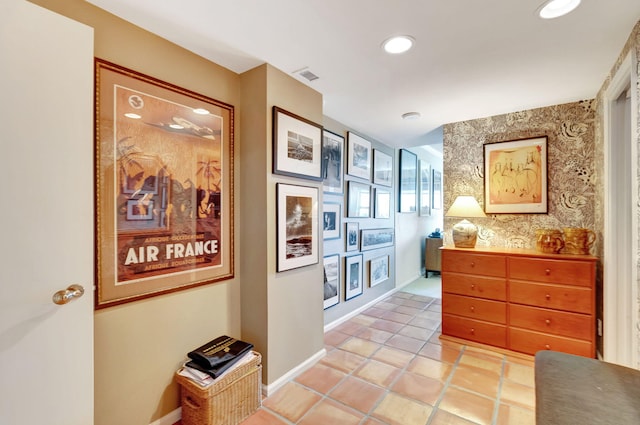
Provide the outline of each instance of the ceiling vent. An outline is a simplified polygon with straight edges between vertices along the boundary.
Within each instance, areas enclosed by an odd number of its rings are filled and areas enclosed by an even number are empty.
[[[319,79],[319,77],[310,71],[309,72],[308,67],[306,67],[299,70],[293,72],[294,74],[298,74],[300,76],[311,82],[312,81]]]

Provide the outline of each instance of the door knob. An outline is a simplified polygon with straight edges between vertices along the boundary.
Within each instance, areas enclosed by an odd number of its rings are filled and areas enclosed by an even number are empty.
[[[54,294],[52,298],[54,303],[58,305],[63,305],[77,298],[81,297],[84,293],[84,289],[81,285],[73,284],[68,287],[67,289],[58,291]]]

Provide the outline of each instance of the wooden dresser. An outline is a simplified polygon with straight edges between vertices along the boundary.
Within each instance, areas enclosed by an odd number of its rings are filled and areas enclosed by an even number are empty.
[[[485,248],[464,249],[445,247],[442,252],[442,335],[463,339],[532,355],[538,351],[547,349],[595,358],[595,277],[596,257],[580,255],[545,254],[532,250]]]

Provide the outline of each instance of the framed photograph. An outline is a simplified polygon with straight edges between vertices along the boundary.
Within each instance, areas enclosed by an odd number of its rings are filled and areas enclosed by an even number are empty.
[[[442,175],[440,171],[433,169],[432,172],[432,209],[438,210],[442,208]]]
[[[419,216],[429,216],[431,212],[431,169],[430,164],[424,161],[419,161],[420,174],[419,185]]]
[[[484,184],[485,198],[484,206],[486,214],[511,213],[531,213],[544,214],[548,213],[547,146],[547,136],[494,143],[484,145]]]
[[[399,199],[399,212],[416,212],[417,186],[417,155],[405,149],[400,149],[400,169],[399,178],[400,182]]]
[[[363,258],[362,254],[350,256],[345,258],[345,300],[351,299],[363,293],[363,287],[362,283],[363,277]]]
[[[340,256],[336,254],[336,255],[324,256],[324,279],[323,283],[324,301],[324,309],[334,306],[340,302]]]
[[[347,174],[370,181],[371,177],[371,164],[372,160],[371,155],[371,142],[363,138],[352,132],[348,132],[347,169]]]
[[[121,66],[95,58],[95,97],[96,229],[96,277],[95,306],[99,309],[234,277],[233,204],[233,185],[234,107]]]
[[[344,182],[343,174],[344,152],[344,137],[323,129],[322,160],[323,192],[328,193],[342,194]]]
[[[376,249],[391,246],[393,246],[394,242],[394,228],[386,228],[384,229],[365,229],[361,230],[361,251]]]
[[[348,180],[348,197],[347,216],[355,218],[366,218],[370,217],[370,185]]]
[[[336,239],[340,237],[341,217],[341,205],[338,203],[323,203],[323,239]]]
[[[389,255],[385,255],[383,256],[377,257],[370,260],[370,269],[369,284],[371,288],[383,282],[389,278]]]
[[[278,183],[276,187],[277,193],[277,271],[280,272],[318,263],[318,221],[317,216],[318,188]]]
[[[283,175],[318,181],[322,179],[322,126],[311,121],[273,105],[273,173]]]
[[[356,222],[347,222],[346,225],[346,252],[354,251],[358,251],[359,247],[359,224]]]
[[[375,197],[374,204],[374,218],[388,219],[391,215],[391,194],[389,190],[380,188],[374,188]]]
[[[391,187],[393,178],[393,160],[392,156],[385,153],[379,150],[374,149],[373,154],[374,163],[373,170],[373,183]]]

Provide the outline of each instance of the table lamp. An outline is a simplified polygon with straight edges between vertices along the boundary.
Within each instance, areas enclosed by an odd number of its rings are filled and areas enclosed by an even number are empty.
[[[452,234],[455,247],[460,248],[474,248],[476,244],[478,228],[465,218],[486,217],[481,207],[473,196],[464,195],[457,197],[445,215],[447,217],[460,217],[464,218],[463,220],[453,226],[452,230]]]

